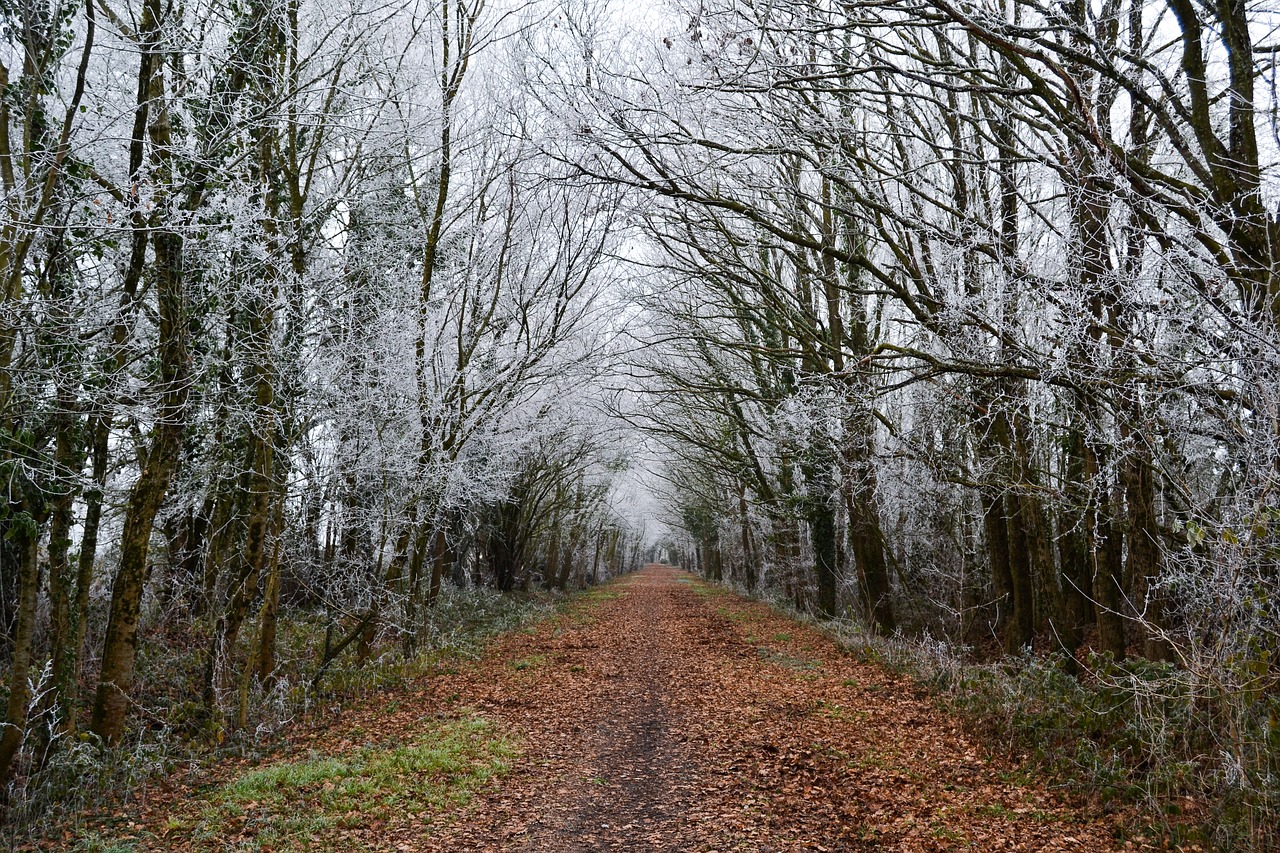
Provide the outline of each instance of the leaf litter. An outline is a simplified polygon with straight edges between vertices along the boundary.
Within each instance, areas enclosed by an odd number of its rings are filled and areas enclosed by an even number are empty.
[[[406,693],[361,705],[298,733],[273,762],[282,765],[306,754],[339,758],[421,742],[423,731],[467,720],[499,742],[504,762],[462,767],[458,796],[403,796],[411,811],[388,815],[386,791],[378,792],[378,808],[351,809],[316,833],[288,838],[250,831],[271,821],[244,819],[233,836],[199,842],[189,831],[219,791],[256,769],[228,763],[196,789],[185,781],[158,792],[124,822],[128,840],[137,850],[377,850],[431,853],[492,850],[561,851],[942,851],[946,850],[1097,851],[1142,849],[1145,842],[1119,840],[1123,816],[1104,815],[1022,779],[928,701],[910,681],[852,657],[819,631],[666,566],[650,567],[583,596],[562,615],[495,639],[475,662],[441,670]],[[298,809],[299,802],[267,798],[253,808]],[[451,780],[424,773],[409,784],[447,786]]]

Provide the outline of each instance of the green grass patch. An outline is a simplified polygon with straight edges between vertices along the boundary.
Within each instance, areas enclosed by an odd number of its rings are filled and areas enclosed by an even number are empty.
[[[195,841],[223,849],[234,839],[244,850],[297,850],[322,849],[327,832],[338,828],[409,821],[423,822],[450,806],[467,802],[478,788],[506,771],[517,749],[510,740],[494,731],[490,723],[476,716],[427,727],[413,743],[390,748],[367,747],[340,755],[316,756],[305,760],[269,766],[248,773],[215,792],[190,831]]]
[[[525,671],[537,668],[545,664],[547,660],[547,656],[542,654],[537,654],[515,661],[512,665],[515,670],[520,671]]]
[[[135,841],[106,840],[96,833],[92,833],[79,839],[73,850],[77,853],[134,853],[137,849]]]
[[[559,620],[563,628],[583,628],[594,624],[599,617],[597,610],[601,604],[623,597],[626,593],[623,583],[614,581],[604,586],[595,587],[567,598]]]
[[[931,831],[933,836],[943,841],[955,844],[968,843],[967,837],[944,823],[940,824],[936,823],[931,825]]]
[[[1012,810],[1000,803],[989,803],[977,807],[976,812],[979,816],[1010,820],[1014,819],[1016,816]]]
[[[762,660],[800,672],[811,673],[821,669],[823,665],[821,660],[809,660],[792,656],[765,646],[757,646],[757,653]]]
[[[1061,818],[1043,810],[1031,808],[1011,808],[999,803],[989,803],[977,807],[975,813],[980,816],[1012,821],[1027,820],[1043,823],[1060,822]]]
[[[753,614],[723,606],[718,606],[715,611],[718,615],[727,620],[734,623],[740,623],[754,620],[756,618]]]
[[[852,710],[835,703],[824,701],[819,702],[815,710],[817,714],[825,718],[842,722],[858,722],[865,721],[870,716],[867,712],[859,710]]]

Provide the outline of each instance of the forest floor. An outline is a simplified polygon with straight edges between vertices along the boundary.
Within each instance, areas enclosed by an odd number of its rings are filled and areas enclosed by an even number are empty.
[[[670,567],[652,566],[582,596],[558,616],[496,639],[478,659],[443,668],[407,691],[310,724],[271,758],[252,766],[227,763],[197,783],[186,781],[150,793],[144,802],[97,825],[76,842],[81,850],[166,850],[593,851],[996,850],[1081,851],[1141,849],[1142,841],[1117,841],[1117,817],[1103,818],[1082,804],[1067,803],[1010,764],[988,758],[982,748],[908,681],[840,650],[825,634]]]

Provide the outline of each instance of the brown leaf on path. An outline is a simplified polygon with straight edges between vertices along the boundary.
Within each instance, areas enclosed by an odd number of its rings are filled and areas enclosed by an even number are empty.
[[[1030,850],[1049,850],[1069,829],[1083,851],[1116,850],[1109,829],[1039,791],[1004,783],[952,721],[913,694],[913,685],[853,659],[818,632],[669,567],[652,566],[607,588],[623,595],[596,601],[530,635],[508,637],[493,647],[484,663],[449,686],[475,705],[493,705],[497,717],[524,734],[526,762],[549,761],[534,772],[517,772],[420,841],[419,851],[481,850],[571,851],[860,850],[933,851],[975,846],[980,836]],[[540,669],[535,679],[512,679],[509,662],[553,653],[558,666]],[[503,832],[510,825],[524,828],[515,836]]]
[[[390,713],[387,701],[374,701],[328,721],[328,728],[297,733],[294,751],[342,751],[413,740],[416,727],[472,709],[522,744],[508,774],[483,786],[469,803],[440,815],[406,815],[353,811],[344,816],[345,831],[316,834],[314,848],[442,853],[458,851],[681,851],[817,851],[1120,850],[1108,823],[1065,804],[1043,789],[1006,782],[973,741],[905,681],[847,655],[821,632],[669,567],[653,566],[583,596],[562,615],[494,640],[480,659],[403,690],[401,709]],[[195,850],[180,834],[162,833],[166,801],[199,808],[199,798],[175,785],[148,819],[149,837],[139,850]],[[254,825],[237,828],[252,844]]]

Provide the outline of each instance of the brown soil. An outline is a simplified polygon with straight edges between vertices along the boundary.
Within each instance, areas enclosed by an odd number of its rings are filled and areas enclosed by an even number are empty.
[[[587,622],[567,619],[534,635],[512,635],[493,647],[489,664],[451,686],[465,702],[524,734],[525,758],[509,777],[411,849],[427,850],[628,851],[955,850],[1118,850],[1110,827],[1071,810],[1043,790],[1007,783],[955,724],[914,694],[911,684],[848,656],[823,634],[667,567],[651,566],[609,588],[623,595],[591,605]],[[518,672],[510,661],[543,661]]]
[[[354,825],[324,842],[321,849],[411,851],[776,851],[965,850],[1087,851],[1135,849],[1134,844],[1116,842],[1112,824],[1061,801],[1042,788],[1007,781],[1011,776],[907,681],[853,658],[822,633],[669,567],[650,566],[583,599],[564,615],[496,640],[476,664],[428,679],[390,711],[378,703],[297,735],[292,752],[320,742],[331,748],[406,738],[428,716],[477,711],[522,743],[510,773],[481,790],[469,804],[424,824]],[[135,826],[153,825],[194,797],[191,789],[154,796]],[[143,849],[183,850],[188,844],[152,829],[161,839]]]

